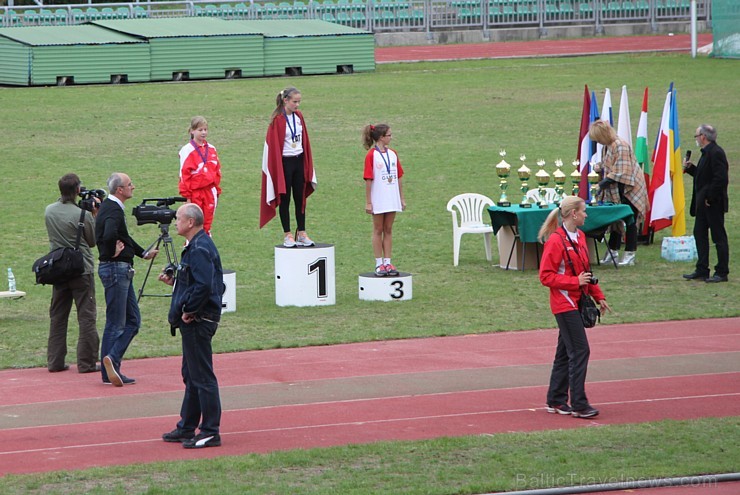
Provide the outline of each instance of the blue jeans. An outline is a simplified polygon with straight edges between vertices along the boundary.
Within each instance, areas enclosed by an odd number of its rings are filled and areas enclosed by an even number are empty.
[[[177,425],[178,429],[193,432],[199,424],[200,432],[204,434],[218,434],[220,428],[221,406],[218,383],[213,368],[211,340],[217,329],[218,324],[214,322],[201,321],[188,324],[183,323],[180,327],[183,354],[182,365],[182,375],[185,386],[185,392],[181,408],[181,418]]]
[[[141,317],[134,289],[132,284],[133,274],[133,266],[123,262],[100,262],[98,273],[105,291],[106,309],[106,322],[102,338],[101,351],[101,359],[106,356],[110,357],[116,370],[120,375],[120,367],[122,359],[129,345],[139,330],[141,323]],[[105,367],[101,367],[103,381],[109,381]]]

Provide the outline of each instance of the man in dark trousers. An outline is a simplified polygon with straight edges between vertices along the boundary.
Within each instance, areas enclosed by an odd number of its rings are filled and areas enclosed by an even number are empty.
[[[105,291],[106,309],[106,322],[101,343],[102,369],[102,379],[104,383],[120,387],[126,384],[133,384],[136,380],[122,374],[120,368],[123,357],[129,345],[140,329],[141,319],[138,304],[132,282],[134,274],[133,261],[135,255],[147,260],[155,257],[159,250],[154,249],[147,251],[134,241],[128,233],[125,216],[124,203],[133,196],[134,186],[127,174],[113,173],[108,180],[109,196],[102,203],[97,214],[95,227],[96,239],[99,251],[99,264],[98,273]],[[117,249],[121,252],[116,256]]]
[[[58,372],[70,369],[66,362],[68,321],[73,301],[76,307],[79,326],[79,336],[77,344],[77,372],[82,373],[98,372],[99,337],[96,325],[96,304],[94,270],[94,258],[91,248],[95,246],[95,223],[96,207],[89,211],[83,211],[75,202],[81,190],[81,180],[76,174],[70,173],[60,178],[58,184],[61,195],[58,201],[47,206],[45,212],[45,220],[51,251],[62,247],[75,248],[79,236],[79,249],[82,253],[84,261],[84,272],[79,276],[53,285],[50,309],[50,329],[47,350],[47,367],[50,372]],[[98,205],[100,200],[95,199],[93,204]]]
[[[728,163],[725,152],[716,142],[717,132],[713,126],[704,124],[697,128],[695,136],[697,145],[701,147],[701,157],[696,165],[687,160],[684,165],[684,171],[693,177],[693,188],[690,209],[690,214],[696,218],[693,232],[697,249],[698,257],[695,272],[682,276],[690,280],[703,280],[708,283],[728,282],[729,268],[729,252],[728,239],[724,224],[724,216],[728,209]],[[718,260],[713,274],[710,278],[709,258],[709,234],[716,247]]]
[[[211,340],[217,330],[222,308],[222,298],[225,288],[223,281],[223,272],[219,253],[212,240],[204,230],[204,214],[200,207],[192,203],[181,205],[176,214],[176,232],[187,240],[176,275],[164,272],[158,278],[165,283],[174,287],[168,320],[172,328],[179,328],[182,339],[182,374],[185,385],[185,391],[180,414],[181,418],[173,431],[163,434],[163,440],[167,442],[181,442],[184,448],[198,448],[221,446],[220,432],[221,405],[218,384],[213,368]],[[201,430],[195,435],[196,427]]]

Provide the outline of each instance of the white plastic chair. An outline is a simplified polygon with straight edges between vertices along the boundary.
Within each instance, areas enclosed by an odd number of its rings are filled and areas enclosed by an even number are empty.
[[[462,235],[467,233],[476,234],[484,234],[484,240],[487,261],[492,261],[491,246],[491,238],[493,231],[492,226],[483,222],[483,213],[486,208],[494,204],[491,199],[483,195],[475,193],[465,193],[454,197],[447,203],[447,210],[451,212],[453,224],[453,254],[454,266],[458,266],[460,242]],[[458,211],[460,216],[460,220],[458,223]]]
[[[527,199],[534,202],[539,203],[541,199],[538,188],[533,188],[535,189],[528,190],[526,195]],[[556,190],[553,188],[545,188],[545,199],[546,203],[553,203],[556,196]]]

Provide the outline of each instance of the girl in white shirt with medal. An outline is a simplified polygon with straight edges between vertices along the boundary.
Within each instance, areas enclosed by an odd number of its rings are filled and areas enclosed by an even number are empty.
[[[392,228],[396,213],[405,210],[406,205],[401,184],[403,169],[395,151],[388,147],[392,138],[391,129],[387,124],[365,125],[362,134],[363,145],[368,151],[365,158],[364,171],[364,178],[366,185],[366,213],[371,214],[373,219],[372,245],[376,263],[375,276],[397,276],[399,272],[391,262],[392,242]]]

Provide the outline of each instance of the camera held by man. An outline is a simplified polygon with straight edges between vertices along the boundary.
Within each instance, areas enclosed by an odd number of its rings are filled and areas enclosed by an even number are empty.
[[[106,196],[105,190],[101,189],[87,189],[84,187],[80,186],[78,195],[81,199],[78,203],[79,208],[95,213]]]

